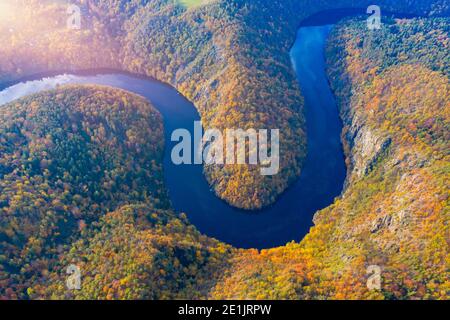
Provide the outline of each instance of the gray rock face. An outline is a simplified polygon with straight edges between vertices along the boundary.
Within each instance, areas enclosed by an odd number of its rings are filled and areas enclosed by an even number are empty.
[[[371,233],[375,233],[385,227],[389,227],[391,224],[392,220],[392,216],[388,215],[387,216],[381,217],[374,221],[370,230]]]
[[[346,152],[348,167],[347,179],[345,185],[346,187],[352,182],[370,173],[378,161],[389,148],[392,143],[392,139],[384,133],[374,129],[367,125],[364,118],[355,114],[352,116],[346,116],[344,113],[344,122],[348,129],[343,137],[345,144],[350,147]]]

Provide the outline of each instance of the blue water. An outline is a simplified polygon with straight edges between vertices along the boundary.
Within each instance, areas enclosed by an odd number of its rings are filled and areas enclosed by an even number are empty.
[[[174,129],[183,128],[189,129],[193,135],[193,122],[200,119],[195,107],[174,89],[155,80],[123,74],[62,75],[20,83],[0,92],[0,104],[34,92],[50,89],[61,84],[75,84],[87,83],[105,85],[121,88],[142,95],[152,102],[164,117],[166,148],[164,159],[164,169],[165,181],[173,206],[177,211],[186,213],[189,219],[202,233],[241,248],[266,248],[279,246],[293,240],[299,241],[306,235],[312,225],[312,218],[315,212],[328,206],[341,193],[346,173],[342,148],[340,142],[341,124],[333,95],[328,84],[325,72],[324,45],[331,26],[301,27],[291,52],[291,56],[305,99],[305,112],[307,127],[308,154],[300,178],[270,207],[250,213],[231,207],[212,193],[203,174],[202,165],[186,165],[176,166],[171,162],[170,153],[174,143],[170,143],[170,135]]]

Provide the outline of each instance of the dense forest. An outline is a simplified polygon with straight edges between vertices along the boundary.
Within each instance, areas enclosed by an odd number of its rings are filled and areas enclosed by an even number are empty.
[[[303,241],[268,250],[239,250],[198,233],[183,214],[172,211],[162,180],[163,129],[161,115],[144,99],[121,90],[95,86],[69,86],[30,96],[0,107],[0,298],[157,299],[183,298],[328,299],[448,299],[449,283],[449,126],[449,18],[443,18],[387,20],[379,32],[368,31],[365,19],[342,20],[331,34],[326,51],[329,78],[336,95],[344,124],[343,138],[349,171],[345,191],[333,205],[315,214],[315,225]],[[306,150],[301,94],[287,55],[300,19],[323,9],[369,3],[365,1],[212,1],[200,6],[179,5],[171,1],[127,1],[111,0],[79,1],[87,14],[89,28],[65,31],[65,8],[60,2],[27,0],[21,12],[25,20],[15,25],[0,24],[0,55],[0,86],[32,73],[65,69],[116,68],[155,77],[171,84],[196,103],[205,125],[221,127],[277,127],[285,129],[282,142],[290,149],[282,153],[282,175],[264,179],[254,167],[206,168],[206,175],[220,197],[238,207],[255,208],[272,203],[299,173]],[[379,1],[389,8],[426,14],[449,13],[447,1]],[[83,268],[83,289],[74,291],[65,290],[66,268],[73,263]],[[366,287],[368,265],[382,266],[382,290],[370,290]],[[54,17],[55,25],[47,23],[48,16]]]
[[[60,259],[51,272],[34,283],[27,293],[29,298],[64,299],[197,299],[206,297],[228,264],[232,251],[232,247],[201,235],[189,222],[184,215],[177,216],[170,210],[157,209],[149,202],[123,206],[112,212],[108,213],[84,232],[81,239],[74,243]],[[75,263],[82,271],[82,290],[67,290],[66,281],[66,267]]]
[[[33,95],[16,102],[1,106],[0,121],[0,263],[0,296],[21,297],[21,293],[42,272],[48,270],[67,245],[80,236],[86,226],[122,205],[138,202],[151,202],[156,208],[167,209],[169,204],[162,182],[161,160],[164,140],[161,117],[144,99],[119,90],[88,86],[62,88],[53,92]]]

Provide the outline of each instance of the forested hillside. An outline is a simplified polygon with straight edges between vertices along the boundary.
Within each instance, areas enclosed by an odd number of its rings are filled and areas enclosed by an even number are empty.
[[[223,273],[234,250],[229,246],[202,235],[189,223],[184,215],[177,216],[173,211],[156,209],[153,201],[120,207],[114,211],[105,215],[100,221],[95,223],[83,233],[81,239],[74,243],[65,253],[60,255],[60,259],[54,266],[51,273],[45,275],[35,282],[28,292],[30,298],[63,299],[194,299],[205,298]],[[82,271],[82,283],[81,290],[67,290],[66,281],[67,277],[66,268],[71,264],[76,264]]]
[[[273,176],[261,176],[259,167],[248,165],[211,166],[205,168],[206,176],[218,195],[234,206],[249,209],[259,208],[272,203],[300,173],[301,165],[306,153],[305,129],[301,96],[288,53],[301,20],[314,13],[331,8],[366,7],[371,1],[299,1],[295,0],[277,1],[255,0],[211,1],[203,5],[189,8],[172,0],[134,1],[75,0],[82,8],[82,30],[70,30],[65,27],[67,16],[64,2],[25,0],[26,6],[18,6],[17,15],[22,18],[20,22],[3,25],[0,35],[1,42],[9,44],[0,49],[0,78],[2,83],[33,73],[54,70],[105,68],[115,68],[152,76],[173,85],[183,94],[195,103],[201,114],[204,126],[208,128],[281,129],[280,174]],[[448,3],[443,0],[417,1],[378,1],[384,9],[423,14],[441,14],[449,11]]]
[[[52,92],[34,95],[0,107],[0,264],[0,297],[22,297],[23,292],[42,273],[48,272],[58,255],[64,251],[65,246],[80,237],[86,227],[107,213],[129,203],[150,202],[157,208],[168,209],[169,204],[162,180],[163,127],[160,115],[144,99],[119,90],[89,86],[79,87],[65,87]]]

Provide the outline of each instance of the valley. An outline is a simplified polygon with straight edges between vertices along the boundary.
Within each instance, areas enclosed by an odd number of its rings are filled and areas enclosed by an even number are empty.
[[[216,1],[186,10],[160,0],[142,6],[138,1],[92,1],[88,6],[91,28],[72,33],[44,23],[48,14],[63,8],[53,2],[39,8],[33,29],[22,25],[20,34],[1,28],[0,40],[9,44],[1,49],[0,68],[1,98],[11,102],[0,107],[0,249],[0,298],[14,299],[448,299],[449,208],[448,204],[449,60],[449,17],[396,19],[385,16],[380,32],[368,31],[365,17],[334,19],[335,27],[302,25],[292,46],[300,21],[322,10],[348,7],[348,0],[331,4],[288,1],[282,4],[263,1]],[[257,175],[258,166],[229,167],[175,166],[167,159],[171,148],[168,132],[200,118],[205,126],[230,127],[280,127],[282,134],[281,173],[274,179]],[[449,15],[445,1],[381,2],[385,9],[422,15]],[[65,286],[65,266],[75,262],[83,271],[83,289],[69,292]],[[382,287],[374,291],[367,286],[367,267],[376,265],[382,270]],[[30,34],[48,32],[31,45],[27,43]],[[49,76],[42,81],[26,82],[37,72]],[[179,90],[147,78],[138,78],[136,74],[151,76]],[[132,72],[128,73],[95,72],[103,68]],[[35,2],[30,0],[24,14],[30,14]]]

